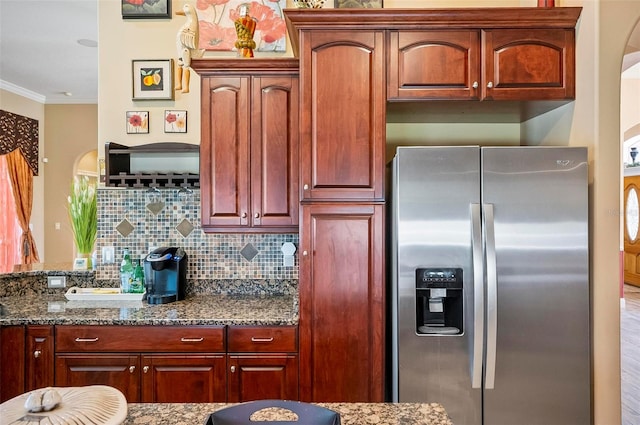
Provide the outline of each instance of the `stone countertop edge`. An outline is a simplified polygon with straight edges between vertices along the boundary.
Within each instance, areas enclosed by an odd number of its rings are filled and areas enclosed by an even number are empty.
[[[143,301],[70,301],[60,295],[31,295],[4,297],[0,298],[0,325],[6,326],[15,325],[179,325],[183,326],[208,325],[284,326],[298,324],[298,296],[284,295],[259,296],[253,295],[203,295],[189,296],[184,300],[158,305],[150,305]]]
[[[341,418],[341,425],[367,425],[371,424],[384,425],[454,425],[443,406],[437,403],[312,403],[330,409],[340,414]],[[233,405],[221,403],[130,403],[128,407],[128,415],[122,425],[157,425],[164,424],[201,425],[205,424],[209,415],[215,411]],[[276,410],[272,413],[266,413],[259,418],[266,421],[279,419]],[[270,422],[251,422],[268,424]]]

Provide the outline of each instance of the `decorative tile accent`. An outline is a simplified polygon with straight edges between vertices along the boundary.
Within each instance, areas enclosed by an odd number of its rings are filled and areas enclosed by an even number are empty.
[[[126,219],[123,219],[116,227],[117,232],[121,234],[125,238],[134,231],[135,227]]]
[[[118,270],[124,246],[130,248],[133,258],[141,258],[154,247],[171,246],[182,246],[188,254],[187,280],[197,285],[202,280],[251,281],[251,286],[256,286],[255,282],[274,281],[298,281],[298,258],[296,254],[293,268],[283,266],[282,244],[288,241],[298,245],[298,234],[206,234],[201,230],[200,209],[200,189],[194,188],[187,202],[178,195],[178,189],[159,188],[158,202],[164,202],[164,207],[157,215],[145,207],[150,201],[147,195],[147,189],[99,187],[97,192],[98,210],[98,230],[96,247],[99,253],[104,246],[113,246],[115,250],[115,262],[111,264],[97,263],[96,279],[118,279]],[[249,243],[260,254],[250,262],[240,253]],[[125,218],[135,230],[126,236],[115,229]],[[186,233],[181,223],[188,221],[194,228]]]
[[[157,215],[163,210],[165,205],[164,202],[154,202],[152,203],[148,203],[146,204],[146,208],[155,215]]]
[[[176,227],[176,230],[185,238],[189,236],[194,229],[195,228],[187,219],[183,219]]]
[[[250,243],[249,243],[244,246],[240,252],[240,253],[246,260],[250,261],[254,260],[252,259],[260,252]]]

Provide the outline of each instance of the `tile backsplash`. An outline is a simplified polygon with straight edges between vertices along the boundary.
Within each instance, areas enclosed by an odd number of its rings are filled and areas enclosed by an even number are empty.
[[[96,247],[98,252],[97,279],[117,279],[123,248],[129,248],[133,258],[145,256],[152,248],[164,246],[182,246],[188,255],[188,280],[246,279],[263,280],[298,280],[297,254],[293,266],[283,267],[282,244],[289,241],[298,246],[298,234],[206,234],[202,231],[200,221],[200,190],[185,191],[178,188],[153,190],[144,189],[124,189],[100,187],[98,191],[98,229]],[[114,247],[115,263],[103,264],[101,256],[102,247]]]

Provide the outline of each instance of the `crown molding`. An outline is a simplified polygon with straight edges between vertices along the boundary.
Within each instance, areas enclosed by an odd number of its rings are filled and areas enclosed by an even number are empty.
[[[46,102],[46,96],[23,88],[12,83],[2,80],[0,80],[0,89],[2,89],[13,93],[27,98],[43,104]]]

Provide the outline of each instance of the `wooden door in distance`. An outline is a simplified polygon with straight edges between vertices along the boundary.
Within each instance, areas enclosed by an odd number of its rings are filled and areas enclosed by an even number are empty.
[[[636,176],[625,176],[624,179],[624,276],[624,282],[636,286],[640,286],[640,218],[639,214],[640,188],[640,175]]]
[[[383,402],[384,352],[384,238],[383,234],[384,204],[328,203],[316,203],[302,206],[300,285],[300,319],[299,323],[300,345],[300,393],[302,401],[317,402]]]

